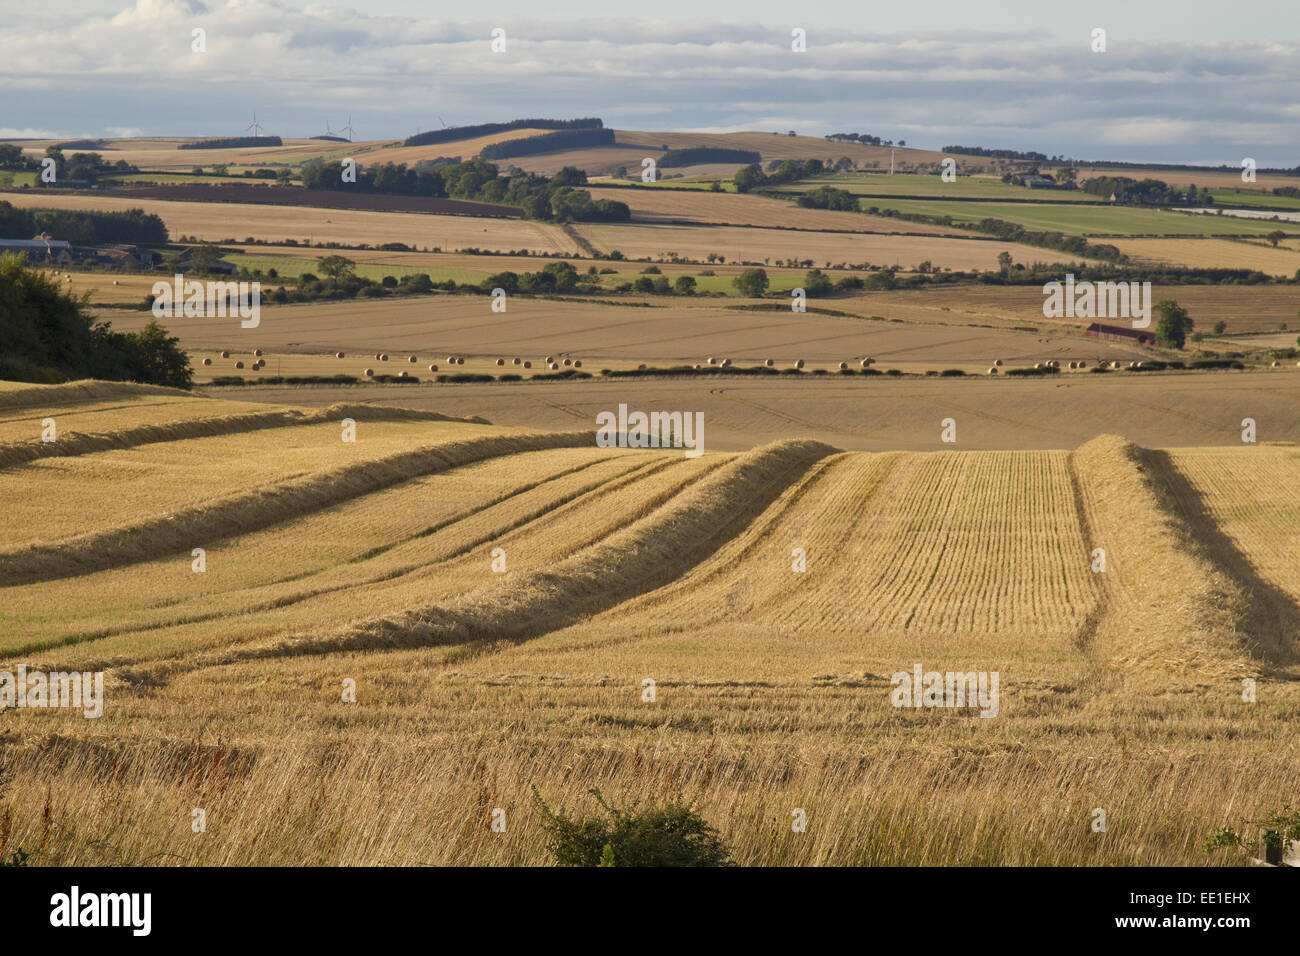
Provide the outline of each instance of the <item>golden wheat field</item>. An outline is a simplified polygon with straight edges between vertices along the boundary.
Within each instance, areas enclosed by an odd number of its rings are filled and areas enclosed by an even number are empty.
[[[1300,745],[1291,729],[1300,713],[1300,505],[1275,490],[1300,484],[1300,446],[1265,436],[1255,445],[1210,432],[1194,447],[1144,447],[1103,429],[1129,429],[1109,411],[1036,449],[980,450],[966,438],[963,383],[931,383],[901,403],[934,419],[930,445],[858,451],[795,435],[730,451],[603,447],[594,441],[592,408],[628,395],[607,388],[564,428],[495,425],[481,417],[373,404],[265,404],[104,382],[0,389],[0,480],[7,519],[0,531],[0,670],[104,671],[103,716],[52,708],[0,712],[0,767],[8,774],[6,839],[55,864],[539,864],[547,861],[531,794],[585,810],[590,786],[622,801],[689,798],[742,864],[1201,864],[1201,840],[1224,823],[1277,808],[1295,791]],[[917,668],[998,675],[996,702],[940,710],[892,706],[892,675]],[[1159,401],[1150,380],[1124,382],[1116,405]],[[954,402],[958,442],[941,443],[937,411]],[[995,383],[1028,387],[1021,414],[1043,401],[1046,383]],[[1104,834],[1088,827],[1096,807],[1110,819]],[[189,827],[195,807],[207,814],[201,839]],[[791,832],[794,812],[806,814],[807,832]]]

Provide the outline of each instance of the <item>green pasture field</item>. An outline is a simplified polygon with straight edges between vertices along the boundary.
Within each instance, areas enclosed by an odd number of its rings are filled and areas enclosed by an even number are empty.
[[[983,176],[959,176],[952,182],[945,182],[936,174],[910,174],[844,173],[816,177],[779,187],[779,193],[800,194],[826,185],[858,195],[899,196],[951,196],[956,199],[1020,199],[1052,204],[1097,201],[1098,197],[1078,190],[1055,190],[1035,189],[1003,183],[998,178]]]
[[[1215,203],[1231,207],[1291,209],[1300,209],[1300,197],[1293,197],[1274,195],[1269,190],[1249,189],[1212,190],[1211,194]]]
[[[1232,217],[1201,216],[1169,211],[1123,206],[1073,206],[1062,204],[1004,204],[890,199],[863,203],[864,208],[872,205],[905,213],[939,217],[951,216],[956,224],[977,222],[987,217],[1017,223],[1031,230],[1060,232],[1069,235],[1098,236],[1209,236],[1262,235],[1280,228],[1276,223]],[[1300,226],[1291,223],[1291,229],[1281,225],[1284,231],[1300,232]]]

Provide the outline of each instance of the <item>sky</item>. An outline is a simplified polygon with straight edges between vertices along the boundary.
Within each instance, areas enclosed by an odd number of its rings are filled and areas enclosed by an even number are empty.
[[[1077,158],[1237,165],[1248,156],[1262,167],[1300,167],[1300,0],[1256,0],[1227,6],[1219,0],[1098,0],[1067,6],[1044,0],[870,2],[752,0],[743,4],[657,0],[643,4],[564,0],[484,0],[470,5],[416,0],[67,0],[47,5],[0,2],[0,137],[209,136],[241,135],[256,113],[265,133],[303,137],[341,128],[350,115],[357,139],[400,138],[425,129],[527,117],[599,116],[613,128],[682,131],[792,130],[808,135],[858,131],[933,149],[955,144],[1031,150]],[[505,51],[491,50],[492,30],[505,30]],[[206,51],[193,51],[193,30],[206,30]],[[794,29],[805,31],[806,51],[791,50]],[[1094,51],[1096,29],[1105,30],[1105,52]]]

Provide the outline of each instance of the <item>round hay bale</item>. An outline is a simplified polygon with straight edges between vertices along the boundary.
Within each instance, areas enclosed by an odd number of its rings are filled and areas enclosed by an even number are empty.
[[[519,357],[515,357],[512,361],[512,365],[518,366],[522,365],[522,361]]]
[[[872,359],[868,358],[864,358],[860,360],[860,367],[864,369],[868,368],[872,363]]]
[[[1087,363],[1083,360],[1080,360],[1077,362],[1077,366],[1079,369],[1083,369],[1087,367]]]
[[[209,358],[204,358],[201,363],[205,366],[209,366],[212,364],[212,360]]]
[[[522,366],[526,369],[530,369],[532,366],[531,361],[524,361]]]
[[[569,358],[565,358],[562,364],[567,367],[572,367],[572,360]]]
[[[581,368],[582,364],[581,360],[574,359],[573,364],[573,368]]]
[[[987,369],[987,374],[992,375],[998,375],[998,367],[992,366]]]
[[[341,351],[335,353],[336,359],[341,359],[345,358],[345,353]]]
[[[800,359],[794,362],[794,367],[797,369],[804,369],[804,360]]]
[[[115,279],[114,281],[113,279],[113,283],[115,286],[119,285],[119,281]]]
[[[244,368],[244,363],[241,361],[236,361],[234,368],[241,370]]]
[[[380,361],[386,362],[390,359],[387,353],[381,353],[380,357]]]
[[[837,364],[840,371],[848,370],[848,366],[847,362],[842,361]]]
[[[1039,369],[1043,366],[1042,365],[1041,363],[1035,363],[1034,366],[1035,369]]]
[[[455,364],[463,366],[465,363],[465,359],[462,357],[458,357]]]
[[[723,358],[721,361],[721,367],[730,367],[732,363],[729,358]]]
[[[418,357],[415,355],[409,355],[408,361],[413,364],[418,361]]]
[[[774,360],[770,358],[766,358],[764,362],[765,367],[774,367]]]
[[[253,353],[255,357],[260,357],[263,355],[263,351],[259,348],[256,348]]]
[[[495,364],[499,367],[504,365],[506,361],[502,358],[498,358]]]
[[[549,355],[545,358],[545,362],[549,365],[555,363],[555,358]]]
[[[560,366],[555,362],[550,362],[547,367],[551,370],[558,370]]]
[[[399,372],[399,377],[402,378],[408,377],[408,372],[405,370],[403,370]]]
[[[716,364],[715,358],[710,355],[707,359],[707,364],[711,366]]]
[[[365,376],[370,377],[374,376],[375,372],[373,368],[366,368],[364,371]]]
[[[224,359],[228,359],[230,356],[230,352],[227,350],[222,350],[220,356]]]
[[[447,364],[452,365],[450,364],[455,364],[456,359],[453,355],[448,355],[446,359]]]
[[[1271,367],[1275,368],[1279,367],[1279,362],[1277,361],[1273,361]]]
[[[701,369],[701,365],[698,363],[696,363],[692,366],[694,370],[698,370]]]
[[[374,357],[377,361],[381,359],[381,354],[383,353],[376,353]]]
[[[1000,367],[1003,363],[1001,359],[995,359],[992,364],[996,367]]]
[[[438,372],[438,365],[432,363],[428,365],[428,370],[431,372]]]

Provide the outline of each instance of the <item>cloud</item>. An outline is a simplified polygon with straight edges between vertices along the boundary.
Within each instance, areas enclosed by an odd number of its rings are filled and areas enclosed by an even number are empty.
[[[46,139],[57,138],[59,134],[48,128],[28,128],[0,127],[0,139]]]
[[[505,18],[507,53],[490,52],[490,22],[384,15],[320,6],[298,9],[273,0],[136,0],[112,15],[68,20],[53,6],[0,22],[0,83],[21,94],[7,103],[6,119],[17,127],[137,129],[152,135],[216,135],[241,131],[255,109],[269,132],[292,136],[317,133],[323,117],[347,116],[369,137],[398,137],[420,128],[539,115],[600,115],[625,128],[720,130],[783,128],[811,134],[844,131],[868,132],[932,147],[958,142],[1082,156],[1194,162],[1268,153],[1268,163],[1300,163],[1288,145],[1300,141],[1300,102],[1300,44],[1278,42],[1144,43],[1129,39],[1100,56],[1086,45],[1032,32],[936,30],[887,35],[809,27],[807,53],[791,53],[789,29],[747,21],[602,19],[575,21]],[[191,29],[207,32],[207,53],[191,53]]]

